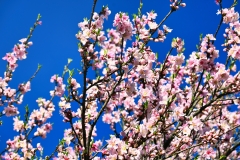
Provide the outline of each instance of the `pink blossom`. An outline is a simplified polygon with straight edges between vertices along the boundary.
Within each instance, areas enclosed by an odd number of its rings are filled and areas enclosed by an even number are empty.
[[[156,19],[157,15],[157,13],[154,13],[153,11],[149,13],[147,11],[148,18],[149,20]]]
[[[236,59],[240,60],[240,46],[239,46],[235,44],[231,47],[231,48],[228,53],[228,55]]]
[[[212,159],[216,158],[216,151],[213,150],[213,148],[208,148],[205,152],[203,156],[207,159]]]
[[[8,60],[6,61],[9,62],[11,64],[15,64],[17,60],[17,59],[13,53],[7,53],[5,57],[1,58],[4,60]]]
[[[139,126],[140,130],[140,135],[141,133],[142,137],[146,138],[148,131],[146,127],[144,126],[146,125],[140,124],[140,128]]]
[[[119,13],[121,14],[117,14],[115,15],[115,19],[113,25],[114,26],[115,26],[117,31],[122,35],[124,39],[130,39],[133,33],[132,34],[133,29],[132,24],[129,20],[129,17],[124,13]]]
[[[19,114],[19,112],[17,108],[12,105],[10,105],[4,108],[4,112],[7,117],[11,116],[15,116],[15,115]]]
[[[153,30],[157,28],[158,26],[156,22],[152,22],[150,21],[148,22],[149,28]]]
[[[18,44],[20,45],[15,45],[13,49],[13,52],[18,59],[23,60],[21,59],[26,59],[26,49],[24,44]],[[24,42],[23,40],[22,43]]]
[[[20,84],[19,86],[19,90],[20,90],[22,94],[24,94],[29,91],[31,90],[30,84],[29,80],[28,82],[24,84]]]
[[[215,0],[215,3],[218,4],[219,4],[221,0]]]
[[[184,61],[185,56],[181,53],[181,54],[176,56],[175,59],[175,64],[178,65],[182,65],[182,64]]]
[[[75,90],[79,88],[80,88],[80,84],[78,83],[77,83],[76,79],[72,78],[71,81],[71,85],[73,86],[73,90]]]
[[[133,20],[125,13],[116,13],[113,24],[116,29],[109,29],[106,33],[104,23],[111,11],[107,7],[103,7],[101,11],[93,13],[92,22],[86,19],[78,24],[80,29],[76,36],[79,41],[78,51],[80,52],[82,68],[79,72],[85,79],[84,87],[80,89],[79,79],[67,74],[61,77],[55,74],[51,77],[50,82],[54,84],[54,88],[50,93],[52,98],[48,100],[41,98],[36,99],[38,109],[28,109],[24,118],[25,122],[18,117],[14,117],[13,129],[20,133],[11,140],[7,140],[6,149],[0,158],[7,159],[31,159],[42,154],[43,148],[36,137],[46,138],[47,134],[53,129],[51,118],[55,109],[54,103],[58,103],[64,122],[69,123],[64,131],[64,136],[55,151],[53,160],[74,160],[86,156],[90,159],[98,160],[103,159],[157,159],[161,158],[172,159],[193,159],[197,153],[200,159],[216,159],[217,155],[222,155],[237,142],[236,131],[240,122],[239,106],[240,76],[238,72],[234,73],[230,71],[236,70],[236,60],[240,60],[239,37],[240,29],[239,14],[232,8],[222,10],[223,21],[229,25],[225,30],[224,37],[226,41],[223,45],[229,57],[226,64],[218,63],[216,58],[221,55],[214,44],[217,36],[209,34],[201,38],[196,52],[192,52],[189,57],[184,57],[184,41],[178,37],[173,39],[170,52],[160,63],[157,54],[150,43],[163,42],[172,30],[164,25],[162,30],[158,29],[158,25],[155,21],[157,14],[153,12],[135,15]],[[20,39],[20,44],[15,45],[12,53],[7,53],[3,59],[7,61],[8,67],[2,79],[0,76],[0,105],[3,109],[2,116],[13,116],[19,113],[17,106],[22,103],[24,94],[31,89],[30,82],[20,84],[17,90],[10,87],[14,69],[16,69],[18,60],[26,58],[26,50],[33,43],[26,39]],[[100,119],[108,125],[115,135],[110,135],[105,144],[102,140],[96,141],[97,131]],[[187,5],[177,0],[170,0],[171,12]],[[225,158],[232,159],[238,159],[236,149]],[[233,112],[228,109],[234,105],[238,105],[238,110]],[[86,73],[96,70],[97,75],[92,77]],[[71,70],[67,64],[64,71]],[[56,95],[61,98],[52,100]],[[171,52],[175,48],[178,54]],[[102,73],[98,73],[97,69],[101,69]],[[66,80],[68,85],[63,84]],[[129,41],[134,37],[134,41]]]
[[[112,115],[109,113],[107,113],[103,115],[103,122],[107,123],[108,124],[112,123],[112,119],[113,119]]]
[[[20,121],[18,117],[14,117],[13,119],[14,121],[13,125],[14,123],[14,130],[16,130],[18,132],[23,129],[24,129],[24,122],[22,121]]]
[[[180,6],[185,7],[186,7],[186,3],[180,3]]]
[[[143,99],[147,99],[150,98],[151,94],[151,90],[147,88],[144,89],[143,87],[141,90],[141,95]]]
[[[101,17],[104,18],[108,19],[108,17],[111,13],[111,12],[108,7],[104,7],[102,12]]]
[[[37,130],[34,134],[34,136],[39,136],[43,138],[46,138],[46,132],[44,128],[42,126],[41,128],[37,128]]]
[[[40,143],[37,143],[37,148],[41,153],[43,150],[43,148]]]
[[[172,31],[172,29],[171,29],[165,25],[163,25],[164,32],[167,33],[171,33]]]

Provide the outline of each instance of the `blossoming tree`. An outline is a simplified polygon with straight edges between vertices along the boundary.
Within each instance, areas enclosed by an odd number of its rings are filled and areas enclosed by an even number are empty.
[[[19,134],[6,142],[6,148],[1,152],[1,158],[6,160],[41,159],[66,159],[70,160],[79,159],[89,160],[108,159],[191,159],[240,159],[240,154],[237,150],[240,145],[239,129],[240,125],[239,99],[240,85],[240,75],[236,64],[240,59],[240,29],[239,14],[234,10],[237,0],[228,8],[223,8],[221,0],[215,0],[220,8],[217,13],[222,17],[215,33],[201,36],[197,49],[190,54],[189,58],[184,57],[184,41],[178,37],[173,39],[166,57],[162,62],[158,61],[157,55],[151,48],[150,42],[163,43],[166,37],[172,30],[164,24],[165,20],[174,12],[187,5],[180,0],[170,0],[170,11],[160,23],[155,21],[157,14],[152,11],[145,14],[141,12],[143,6],[141,2],[137,14],[133,15],[132,19],[125,13],[120,12],[115,15],[112,29],[105,32],[103,28],[105,19],[107,19],[111,12],[105,5],[99,13],[95,12],[96,0],[94,0],[91,16],[78,24],[80,31],[75,35],[79,41],[78,48],[81,58],[82,67],[79,71],[69,69],[70,59],[65,67],[62,75],[53,75],[50,81],[55,84],[55,89],[49,92],[52,98],[48,100],[41,98],[37,99],[39,109],[31,110],[26,106],[24,118],[18,118],[18,106],[22,103],[24,95],[30,90],[30,84],[42,66],[40,66],[28,82],[20,84],[17,89],[13,89],[9,85],[19,60],[27,59],[27,49],[33,44],[30,40],[34,30],[41,23],[39,15],[28,37],[20,40],[19,44],[14,45],[13,51],[6,54],[3,58],[7,63],[7,68],[4,77],[0,77],[0,103],[1,109],[0,116],[14,117],[14,128]],[[39,143],[33,146],[33,141],[38,141],[38,138],[45,138],[48,132],[52,131],[52,124],[48,119],[52,117],[55,106],[52,99],[56,96],[60,97],[59,104],[64,123],[69,123],[69,128],[63,131],[64,136],[50,156],[42,154],[44,147]],[[223,46],[227,56],[225,64],[217,62],[219,51],[214,45],[219,29],[223,23],[228,25],[225,30]],[[109,125],[114,134],[106,141],[96,139],[97,133],[97,124],[100,120]],[[96,77],[92,80],[88,75],[88,71],[96,70]],[[83,81],[79,82],[73,75],[79,72],[83,77]],[[234,112],[229,111],[228,107],[235,105],[238,109]],[[70,106],[77,104],[77,109]],[[131,41],[131,45],[126,44]],[[172,53],[176,50],[177,54]]]

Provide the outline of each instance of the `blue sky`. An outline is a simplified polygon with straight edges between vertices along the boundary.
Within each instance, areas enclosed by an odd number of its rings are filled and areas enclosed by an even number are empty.
[[[70,68],[80,68],[80,58],[77,47],[77,40],[74,35],[79,31],[77,24],[82,21],[84,17],[90,17],[93,0],[57,0],[34,0],[30,1],[16,0],[0,0],[0,57],[4,57],[7,52],[11,52],[13,45],[17,43],[19,39],[24,38],[28,35],[30,28],[34,22],[39,12],[42,16],[42,25],[37,27],[31,39],[34,45],[28,50],[29,54],[27,59],[19,63],[19,66],[14,74],[13,80],[10,84],[11,88],[16,88],[19,83],[25,82],[30,78],[37,68],[38,63],[42,65],[42,69],[32,83],[31,87],[32,91],[27,93],[21,106],[19,106],[19,110],[23,111],[24,106],[28,104],[31,110],[37,107],[36,99],[39,97],[50,99],[49,91],[53,89],[54,85],[50,83],[50,77],[54,74],[61,74],[68,58],[74,59]],[[213,0],[186,0],[187,7],[183,8],[172,14],[168,20],[164,24],[173,29],[172,33],[167,36],[167,40],[163,43],[157,43],[152,46],[153,50],[157,52],[162,61],[170,47],[172,38],[177,37],[184,39],[186,48],[185,53],[186,58],[192,51],[196,50],[196,44],[198,44],[199,36],[202,32],[204,36],[209,33],[214,34],[220,19],[216,14],[218,7]],[[136,12],[139,5],[139,0],[99,0],[96,9],[97,13],[103,5],[107,5],[112,12],[105,26],[105,29],[111,28],[114,16],[118,11],[127,12],[131,15]],[[59,139],[63,138],[63,129],[70,126],[63,122],[59,114],[57,103],[55,103],[56,109],[54,116],[49,122],[54,123],[54,128],[52,132],[46,136],[48,138],[43,140],[39,138],[34,141],[42,143],[45,149],[45,153],[48,154],[52,152],[57,144]],[[170,4],[168,0],[161,1],[157,0],[150,0],[152,1],[143,0],[143,13],[153,10],[158,14],[158,22],[168,13]],[[13,131],[12,118],[3,117],[4,124],[0,128],[0,153],[6,146],[5,141],[12,138],[18,133]],[[221,44],[223,43],[222,33],[226,25],[223,25],[217,37],[217,43],[215,43],[220,51],[220,56],[219,61],[224,62],[226,55],[222,50]],[[108,138],[108,133],[109,126],[101,124],[98,127],[98,139]],[[5,61],[0,60],[0,77],[2,77],[6,65]],[[224,8],[230,7],[233,0],[222,0]],[[240,10],[239,4],[235,9]]]

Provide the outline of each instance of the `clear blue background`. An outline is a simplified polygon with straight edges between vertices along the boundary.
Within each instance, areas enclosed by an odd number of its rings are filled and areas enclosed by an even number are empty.
[[[32,82],[31,87],[32,91],[27,93],[22,104],[19,108],[20,111],[24,111],[24,106],[28,104],[31,110],[38,108],[36,100],[39,96],[50,100],[49,91],[53,89],[54,85],[50,83],[50,77],[54,74],[61,74],[68,58],[73,58],[70,68],[80,68],[80,58],[77,46],[77,40],[74,35],[79,31],[77,24],[82,21],[84,17],[90,17],[93,0],[33,0],[29,1],[25,0],[0,0],[0,57],[4,57],[7,52],[12,52],[13,45],[17,43],[19,39],[27,37],[31,28],[39,12],[42,16],[42,25],[37,27],[33,34],[32,40],[33,44],[28,51],[27,59],[19,62],[19,66],[14,73],[13,80],[9,85],[13,88],[17,88],[18,84],[26,81],[30,78],[37,68],[38,63],[43,66],[40,72]],[[181,37],[185,42],[185,56],[187,57],[192,51],[196,50],[196,45],[199,41],[199,36],[202,32],[204,36],[209,33],[214,34],[221,17],[216,15],[217,10],[219,6],[215,4],[214,0],[185,0],[187,6],[173,13],[170,17],[164,24],[173,29],[172,33],[167,36],[167,40],[163,43],[153,44],[152,49],[158,53],[161,62],[170,48],[172,37]],[[54,117],[49,120],[50,123],[54,123],[53,130],[47,135],[47,139],[36,138],[34,142],[41,142],[44,148],[45,154],[50,154],[63,136],[63,132],[64,128],[70,127],[68,123],[63,123],[59,113],[57,99],[55,99],[56,110],[54,113]],[[111,28],[114,16],[118,11],[127,12],[131,15],[136,12],[139,5],[139,0],[99,0],[96,8],[96,12],[100,12],[102,5],[107,5],[112,12],[108,20],[105,25],[105,29]],[[156,11],[158,15],[157,23],[170,11],[170,4],[169,0],[143,0],[143,14],[152,10]],[[13,131],[12,118],[3,117],[3,126],[0,127],[0,153],[6,146],[6,140],[11,139],[18,133]],[[217,41],[216,45],[220,51],[220,57],[218,61],[225,62],[226,54],[221,46],[224,40],[222,34],[227,25],[223,25],[217,37]],[[99,123],[97,130],[98,135],[97,139],[107,139],[109,136],[109,125]],[[0,60],[0,77],[3,77],[3,73],[6,65],[6,61]],[[231,6],[233,0],[223,0],[223,8],[227,8]],[[235,9],[239,11],[239,5]],[[82,79],[78,79],[80,83]]]

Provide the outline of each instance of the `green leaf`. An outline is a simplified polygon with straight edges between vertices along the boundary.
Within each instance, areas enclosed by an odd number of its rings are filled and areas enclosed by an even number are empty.
[[[185,50],[185,48],[182,48],[182,52],[186,51]]]
[[[70,78],[71,77],[72,77],[74,73],[74,69],[70,70],[68,70]]]
[[[198,160],[199,155],[197,155],[194,159],[194,160]]]
[[[146,109],[148,108],[148,101],[146,101],[143,105],[145,110]]]
[[[200,37],[200,41],[202,41],[203,34],[201,32]]]
[[[39,20],[41,17],[40,13],[39,12],[37,19]]]
[[[176,73],[175,73],[173,74],[172,75],[172,79],[176,78]]]
[[[81,48],[81,43],[78,43],[78,48]]]
[[[100,80],[100,76],[99,77],[98,75],[97,80]]]
[[[143,3],[140,3],[140,5],[138,9],[138,14],[140,17],[141,13],[141,10],[143,6]]]
[[[64,139],[58,141],[61,141],[59,143],[60,145],[64,145],[65,141]]]
[[[197,59],[200,59],[200,55],[199,57],[198,53],[194,54],[196,55]]]
[[[38,69],[39,69],[43,66],[41,64],[38,64]]]
[[[220,155],[220,160],[222,160],[226,159],[227,156],[223,155],[221,157]]]
[[[123,14],[122,15],[121,11],[119,17],[122,18]]]
[[[238,4],[238,0],[234,0],[233,4],[232,4],[231,8],[236,6]]]
[[[232,69],[233,65],[234,67],[235,61],[231,59],[231,62],[229,68]]]
[[[105,7],[103,4],[102,9],[103,10],[104,10],[109,6],[106,5]]]
[[[156,59],[158,59],[158,53],[156,51],[156,55],[155,53],[156,56]]]
[[[137,16],[136,14],[133,14],[133,19],[135,20]]]
[[[158,132],[156,129],[153,134],[156,135]]]
[[[208,82],[211,78],[211,74],[209,72],[206,77],[206,78]]]
[[[139,36],[137,35],[135,36],[138,41],[140,40]]]
[[[194,120],[193,119],[192,115],[190,118],[190,121]]]
[[[101,31],[99,28],[97,31],[97,35],[99,36]]]
[[[72,62],[72,59],[68,58],[68,64]]]
[[[28,112],[29,112],[29,108],[27,104],[25,107],[25,111]]]
[[[135,127],[139,130],[140,130],[140,126],[138,125]]]
[[[105,49],[104,50],[104,55],[106,56],[108,51]]]
[[[196,48],[199,49],[199,47],[200,46],[196,45]]]
[[[93,140],[90,142],[90,146],[92,146],[94,142]]]

